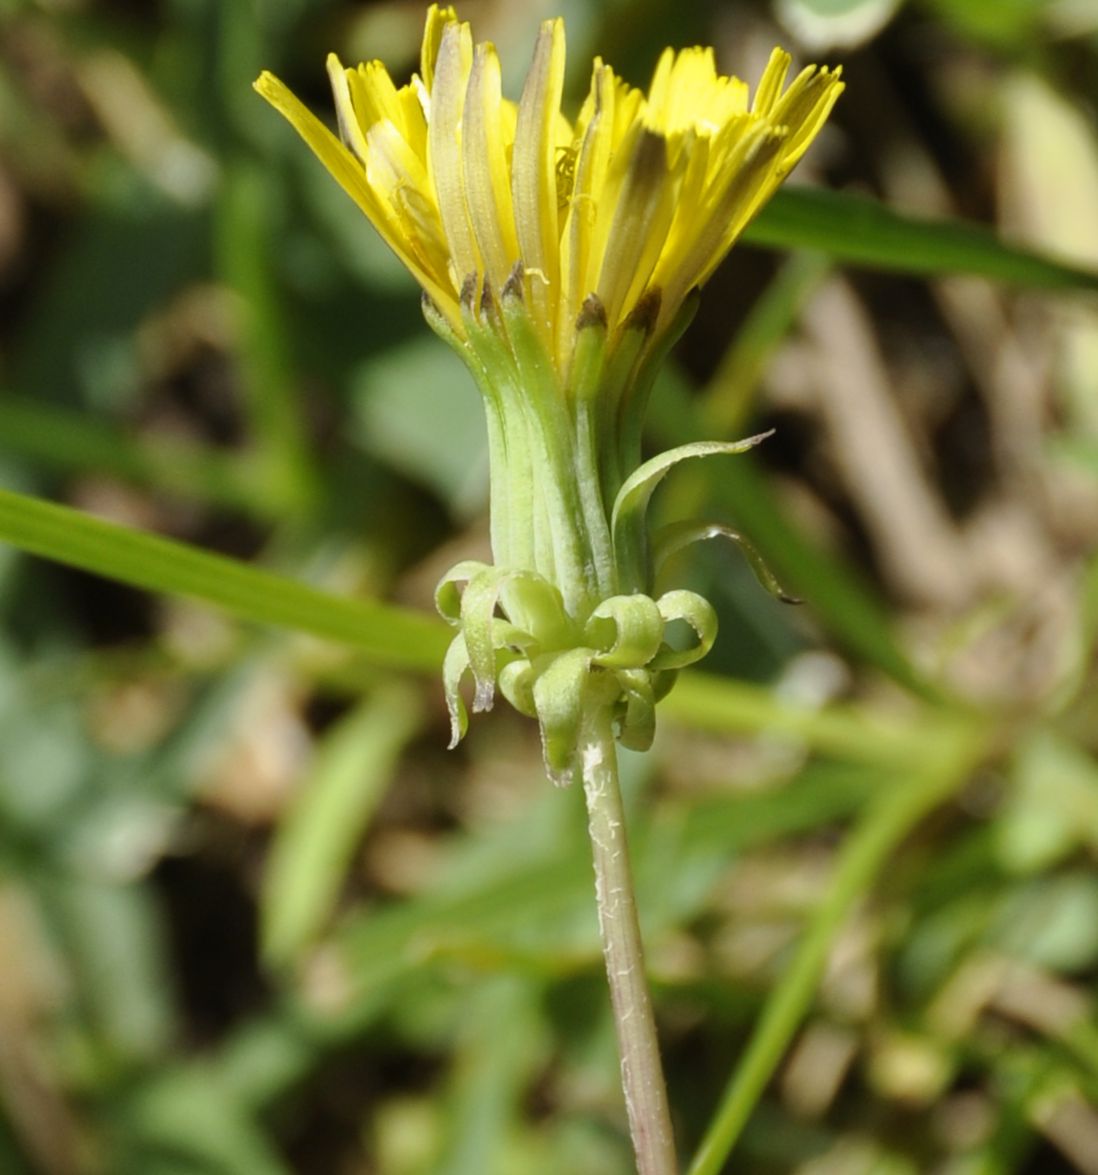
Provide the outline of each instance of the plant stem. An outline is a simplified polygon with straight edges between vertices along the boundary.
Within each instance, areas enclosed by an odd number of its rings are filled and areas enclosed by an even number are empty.
[[[579,728],[579,753],[593,855],[599,923],[621,1059],[622,1085],[639,1175],[675,1175],[678,1169],[653,1012],[645,978],[643,953],[630,865],[609,705],[591,699]]]

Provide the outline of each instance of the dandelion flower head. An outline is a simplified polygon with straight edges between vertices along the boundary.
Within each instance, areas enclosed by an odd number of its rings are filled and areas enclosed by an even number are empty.
[[[649,537],[645,509],[656,484],[682,459],[742,453],[764,438],[688,444],[641,463],[645,402],[662,355],[684,326],[699,288],[808,148],[842,89],[838,71],[809,66],[789,82],[790,55],[776,48],[753,94],[745,82],[718,74],[712,49],[665,50],[646,93],[627,84],[596,58],[587,95],[573,123],[561,111],[565,61],[563,22],[544,22],[518,103],[502,96],[500,61],[491,43],[478,43],[451,7],[430,6],[419,73],[399,88],[379,61],[346,69],[333,54],[327,59],[340,131],[335,135],[268,72],[256,88],[286,117],[422,285],[427,322],[465,359],[483,395],[490,452],[490,521],[493,564],[464,560],[442,577],[436,597],[441,614],[457,629],[442,674],[455,743],[467,728],[461,681],[472,675],[475,711],[490,708],[498,688],[517,709],[540,722],[547,770],[560,783],[575,775],[582,714],[596,693],[610,698],[618,740],[638,750],[652,742],[656,706],[680,668],[705,657],[717,634],[715,609],[691,590],[656,591],[657,572],[670,551],[719,533],[744,541],[727,527],[691,527]]]
[[[492,43],[474,43],[471,28],[448,6],[428,9],[419,74],[398,88],[380,61],[346,69],[333,53],[327,60],[339,124],[338,139],[274,75],[263,73],[255,86],[292,124],[417,279],[455,332],[462,334],[461,297],[476,303],[518,276],[544,347],[562,373],[570,361],[576,322],[589,299],[604,313],[611,335],[641,303],[656,313],[655,334],[672,322],[686,295],[709,277],[741,232],[807,150],[843,88],[838,71],[808,66],[786,85],[792,59],[776,48],[752,96],[746,82],[718,74],[712,48],[665,49],[646,93],[625,83],[600,58],[594,61],[589,91],[573,123],[561,111],[565,58],[565,31],[560,18],[543,23],[519,102],[502,97],[499,59]]]

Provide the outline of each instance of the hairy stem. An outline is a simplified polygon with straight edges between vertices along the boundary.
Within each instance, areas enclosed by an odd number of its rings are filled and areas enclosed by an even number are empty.
[[[593,854],[599,922],[621,1060],[622,1085],[639,1175],[675,1175],[678,1169],[654,1018],[645,978],[643,954],[633,886],[609,705],[591,702],[580,726],[579,752]]]

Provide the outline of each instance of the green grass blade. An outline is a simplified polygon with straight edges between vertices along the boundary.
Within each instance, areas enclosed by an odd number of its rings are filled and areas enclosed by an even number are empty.
[[[895,640],[888,610],[854,573],[813,543],[786,515],[764,474],[747,457],[739,463],[729,463],[715,483],[717,501],[725,505],[737,525],[741,525],[766,558],[782,585],[813,608],[846,647],[875,665],[918,694],[931,693],[930,687],[922,680]]]
[[[757,245],[784,249],[799,248],[818,249],[845,263],[912,274],[965,274],[981,276],[999,282],[1036,288],[1098,290],[1098,274],[1004,242],[984,227],[958,220],[930,220],[903,215],[870,198],[813,188],[799,188],[778,192],[744,234],[744,240]]]
[[[660,714],[691,729],[728,734],[787,736],[823,753],[840,756],[849,761],[883,764],[909,763],[926,744],[928,725],[944,729],[943,719],[933,712],[896,722],[879,717],[867,708],[832,704],[822,710],[789,702],[771,688],[687,669],[677,679],[674,687],[660,703]]]
[[[831,259],[816,251],[797,252],[789,258],[753,304],[705,389],[698,408],[707,425],[707,435],[736,436],[746,431],[766,368],[780,346],[791,332],[803,307],[831,270]]]
[[[270,480],[301,507],[309,505],[316,495],[317,485],[310,455],[300,389],[291,359],[288,328],[276,295],[268,264],[273,242],[271,195],[269,184],[263,172],[242,162],[227,170],[220,195],[216,223],[216,257],[221,276],[237,296],[240,331],[239,360],[252,436]]]
[[[113,1106],[119,1141],[109,1168],[120,1175],[176,1175],[184,1171],[222,1175],[289,1175],[289,1170],[264,1129],[214,1080],[198,1066],[161,1068],[127,1088]]]
[[[408,687],[395,682],[359,706],[328,731],[292,805],[277,830],[266,866],[262,920],[264,957],[275,966],[289,964],[312,942],[333,910],[354,850],[386,790],[403,747],[416,731],[420,716],[417,695]]]
[[[169,981],[170,965],[158,908],[150,893],[141,887],[119,885],[88,874],[69,875],[43,871],[34,878],[34,893],[63,949],[69,972],[79,990],[82,1024],[97,1045],[120,1066],[137,1066],[161,1055],[175,1028]]]
[[[502,975],[482,980],[471,991],[459,1030],[458,1044],[443,1104],[443,1148],[432,1170],[438,1175],[466,1175],[470,1172],[492,1173],[507,1169],[502,1159],[521,1112],[524,1092],[545,1060],[544,1032],[539,1021],[539,985],[527,978]],[[483,1047],[485,1039],[494,1041],[491,1050]]]
[[[450,635],[441,622],[422,614],[384,604],[335,596],[250,565],[98,519],[67,507],[0,489],[0,540],[28,552],[151,591],[182,595],[216,605],[241,619],[293,629],[356,647],[380,665],[393,668],[438,671]]]
[[[851,909],[910,830],[964,781],[977,755],[976,739],[959,738],[936,755],[920,774],[897,777],[888,792],[869,805],[843,845],[831,883],[808,927],[794,959],[772,991],[744,1056],[738,1063],[717,1112],[689,1168],[688,1175],[718,1175],[813,1000],[831,948]]]
[[[186,499],[238,510],[261,519],[281,518],[292,501],[278,495],[278,487],[261,483],[257,464],[248,458],[168,438],[135,438],[111,424],[78,412],[38,401],[1,396],[0,401],[0,448],[51,469],[107,475]]]

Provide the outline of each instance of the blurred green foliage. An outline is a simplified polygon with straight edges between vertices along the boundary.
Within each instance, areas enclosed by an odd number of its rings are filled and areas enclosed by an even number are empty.
[[[405,3],[11,0],[0,6],[0,772],[0,1171],[152,1175],[625,1173],[629,1163],[579,800],[544,783],[535,732],[507,713],[486,716],[450,755],[437,671],[446,635],[429,610],[434,578],[456,558],[484,551],[485,450],[472,386],[420,321],[417,291],[340,192],[249,87],[260,67],[275,68],[324,112],[323,57],[330,48],[412,69],[423,11]],[[709,516],[743,529],[805,606],[784,609],[761,591],[735,551],[707,543],[685,570],[721,608],[722,636],[704,674],[686,675],[666,701],[656,750],[625,761],[642,909],[680,1144],[693,1175],[942,1171],[954,1175],[1093,1171],[1098,1145],[1098,714],[1095,653],[1098,630],[1098,229],[1084,211],[1098,204],[1098,18],[1082,0],[957,0],[671,4],[668,0],[565,0],[573,94],[595,52],[641,83],[664,43],[714,42],[724,66],[748,75],[776,39],[845,65],[850,87],[805,173],[828,188],[784,191],[714,280],[652,408],[652,447],[779,426],[761,453],[675,473],[655,503],[666,517]],[[545,8],[481,1],[462,8],[517,74]]]

